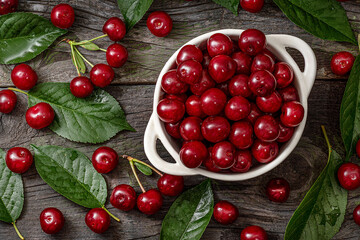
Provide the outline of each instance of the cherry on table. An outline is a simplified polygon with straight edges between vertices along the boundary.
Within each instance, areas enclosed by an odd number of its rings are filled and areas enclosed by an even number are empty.
[[[248,150],[237,150],[235,153],[234,160],[235,158],[235,164],[229,169],[233,172],[240,173],[248,172],[252,165],[252,156],[250,151]]]
[[[344,75],[351,71],[352,68],[355,61],[355,58],[351,53],[344,51],[340,52],[339,52],[334,55],[331,60],[331,68],[333,73],[339,75]]]
[[[157,184],[157,186],[159,190],[163,195],[168,196],[177,196],[183,191],[184,187],[184,179],[182,176],[178,176],[167,174],[165,174],[159,178]]]
[[[206,140],[210,142],[215,143],[225,140],[228,136],[230,132],[230,126],[231,128],[229,121],[223,117],[219,116],[215,116],[213,117],[209,117],[204,120],[201,126],[201,132],[203,136]]]
[[[71,81],[70,86],[70,90],[71,92],[74,96],[79,98],[83,98],[87,97],[93,93],[94,88],[89,78],[88,78],[84,76],[78,76],[80,77],[76,77]]]
[[[253,128],[250,122],[246,120],[241,120],[243,121],[239,121],[232,124],[230,133],[229,138],[230,142],[235,145],[238,149],[243,149],[241,150],[247,149],[252,145],[254,140],[253,135]]]
[[[231,96],[241,96],[246,98],[250,96],[252,93],[248,86],[248,76],[244,74],[238,74],[240,75],[236,75],[229,81],[228,86],[229,92]]]
[[[103,64],[97,64],[91,69],[90,74],[90,79],[93,84],[98,87],[102,88],[108,86],[113,80],[115,75],[114,71],[109,65]]]
[[[41,102],[29,108],[26,113],[26,120],[28,124],[31,128],[37,129],[41,129],[46,127],[50,125],[53,121],[55,116],[55,113],[52,107],[47,103]]]
[[[151,33],[156,36],[159,37],[164,37],[168,35],[171,31],[172,30],[173,24],[171,17],[165,12],[161,11],[157,11],[150,14],[147,20],[147,26]]]
[[[280,119],[283,124],[288,127],[295,127],[299,125],[303,119],[304,115],[304,109],[301,103],[296,101],[293,101],[289,102],[285,102],[281,108],[281,112]]]
[[[226,104],[227,100],[227,98],[224,92],[217,88],[213,88],[206,90],[201,96],[201,105],[202,109],[205,114],[210,116],[212,115],[216,115],[222,112]]]
[[[278,90],[278,92],[281,96],[284,102],[295,101],[299,101],[299,97],[298,93],[296,89],[293,85],[289,85],[289,86]]]
[[[205,69],[202,70],[202,75],[197,83],[190,85],[190,89],[192,93],[198,96],[200,96],[207,90],[216,86],[216,82],[211,78],[207,70]]]
[[[0,112],[3,113],[7,114],[11,112],[12,112],[15,107],[17,102],[17,98],[16,94],[13,91],[6,89],[0,91]]]
[[[244,74],[249,75],[251,72],[252,57],[242,52],[235,52],[231,56],[236,63],[237,64],[236,73],[239,74]]]
[[[193,116],[197,117],[202,118],[206,116],[203,112],[201,106],[201,101],[200,97],[199,97],[195,95],[191,95],[186,101],[185,103],[186,111],[189,116]]]
[[[224,225],[227,225],[232,223],[235,222],[239,215],[239,213],[238,208],[231,203],[227,201],[219,201],[214,207],[214,211],[213,213],[215,220]]]
[[[277,156],[279,152],[279,148],[277,142],[265,142],[258,139],[256,139],[253,144],[251,150],[252,154],[257,161],[261,163],[268,163],[274,160]]]
[[[145,214],[150,215],[154,214],[159,211],[163,204],[163,199],[160,192],[155,189],[151,189],[141,194],[138,197],[137,202],[137,206],[140,211]]]
[[[65,221],[64,217],[62,213],[59,209],[55,208],[46,208],[41,212],[40,217],[40,224],[43,231],[48,234],[54,234],[58,232],[63,228]]]
[[[254,125],[258,117],[263,115],[263,114],[256,105],[256,104],[251,102],[250,104],[250,108],[251,108],[250,112],[247,118],[247,120],[251,122],[252,125]]]
[[[157,109],[157,113],[160,119],[164,122],[171,123],[175,123],[181,120],[183,117],[185,113],[185,107],[184,103],[178,100],[166,99],[162,99],[158,104]]]
[[[119,156],[115,150],[109,147],[104,146],[99,148],[95,150],[92,156],[92,162],[93,166],[97,172],[102,173],[107,173],[113,170],[117,165],[119,160]]]
[[[123,211],[129,211],[133,209],[135,207],[136,203],[137,196],[135,190],[130,186],[126,184],[122,184],[117,186],[113,189],[110,199],[110,202],[114,207]]]
[[[223,142],[216,143],[212,148],[211,157],[215,165],[221,169],[228,169],[232,167],[235,163],[234,154],[235,156],[235,148],[233,144],[227,141],[223,141]]]
[[[86,225],[94,232],[100,234],[104,232],[109,228],[110,224],[110,217],[109,215],[104,209],[100,208],[93,208],[95,209],[91,209],[86,215],[85,220]]]
[[[194,60],[186,60],[179,65],[177,69],[177,78],[181,81],[183,82],[191,85],[196,83],[200,81],[202,74],[202,65],[198,62]]]
[[[11,73],[11,79],[14,85],[18,88],[22,90],[29,90],[35,86],[37,82],[38,78],[37,74],[36,73],[29,65],[25,64],[20,64],[16,66],[15,67]]]
[[[266,231],[262,228],[258,226],[252,225],[254,226],[249,226],[242,230],[240,238],[240,240],[268,240],[268,237]]]
[[[277,87],[280,88],[284,88],[288,86],[293,82],[294,76],[293,70],[291,66],[288,64],[284,62],[279,62],[275,64],[274,75],[277,81]]]
[[[240,0],[240,4],[243,9],[251,13],[257,13],[261,11],[264,5],[264,0]]]
[[[180,123],[182,122],[179,122],[175,123],[164,123],[165,127],[166,130],[169,135],[177,139],[181,139],[180,130]]]
[[[263,97],[268,95],[275,91],[276,87],[276,80],[272,73],[266,70],[260,70],[255,72],[250,75],[248,85],[251,91],[257,96]]]
[[[234,121],[238,121],[247,117],[249,114],[251,110],[250,102],[245,98],[241,96],[235,96],[229,100],[225,107],[225,114],[228,119]]]
[[[0,15],[4,15],[9,13],[14,12],[17,10],[18,4],[18,0],[0,0]]]
[[[178,65],[185,61],[190,60],[194,60],[200,63],[203,61],[203,54],[202,52],[197,46],[193,45],[184,45],[186,46],[182,47],[177,56],[176,61],[177,65]]]
[[[207,43],[207,48],[208,52],[211,57],[214,57],[218,55],[230,55],[233,51],[233,44],[231,39],[227,35],[220,33],[216,33],[214,34],[208,38]]]
[[[282,105],[283,101],[280,94],[276,91],[274,91],[269,95],[261,97],[257,97],[256,100],[256,104],[258,108],[262,111],[266,113],[274,113],[280,110],[280,109]]]
[[[246,29],[239,37],[239,41],[238,43],[241,50],[245,53],[249,55],[254,56],[266,49],[266,37],[264,33],[256,29]]]
[[[201,130],[202,120],[198,117],[191,116],[186,118],[181,122],[180,127],[180,134],[185,141],[197,140],[200,141],[204,139],[204,138],[202,135]]]
[[[230,57],[226,55],[217,55],[211,59],[208,69],[210,75],[217,83],[221,83],[226,81],[230,79],[235,74],[237,66],[236,62]]]
[[[59,4],[54,7],[51,12],[51,21],[53,24],[55,26],[59,28],[64,29],[70,28],[73,24],[75,19],[75,15],[74,10],[70,5],[61,3],[63,4]]]
[[[108,65],[115,68],[118,68],[124,65],[126,62],[128,58],[128,52],[126,48],[122,45],[117,43],[114,43],[107,48],[106,53],[106,57]]]
[[[275,68],[275,62],[271,57],[266,54],[262,53],[258,53],[254,58],[252,62],[251,68],[251,72],[253,72],[261,70],[268,70],[269,72],[273,72]]]
[[[15,147],[8,150],[5,157],[5,161],[7,166],[12,172],[21,174],[26,172],[29,169],[33,162],[33,157],[31,153],[28,149],[20,147]]]
[[[208,151],[206,147],[202,142],[198,141],[189,141],[191,142],[186,142],[182,147],[179,154],[181,160],[186,167],[191,168],[195,168],[199,167],[202,163],[204,161],[205,161],[208,156]]]
[[[126,33],[126,27],[124,23],[120,18],[116,17],[110,17],[105,23],[102,29],[103,33],[107,34],[110,40],[117,42],[118,41],[122,40]]]
[[[281,203],[286,202],[289,197],[290,191],[290,186],[287,180],[286,180],[282,178],[274,178],[269,181],[266,188],[266,193],[270,201],[277,202]]]
[[[293,135],[295,128],[291,127],[287,127],[285,126],[280,122],[279,124],[280,134],[277,140],[277,142],[283,143],[289,141]]]
[[[359,205],[354,209],[353,213],[353,217],[354,221],[357,225],[360,225],[360,205]]]
[[[189,86],[189,85],[184,82],[179,80],[177,77],[177,73],[176,69],[172,69],[163,75],[161,83],[162,90],[166,93],[171,94],[180,94],[184,93],[188,90]]]
[[[357,164],[351,163],[343,163],[338,170],[337,174],[340,184],[344,189],[349,190],[354,190],[360,187],[360,168]]]

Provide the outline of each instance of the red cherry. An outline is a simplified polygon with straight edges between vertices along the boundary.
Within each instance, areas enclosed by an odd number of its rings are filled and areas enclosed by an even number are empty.
[[[284,102],[295,101],[299,101],[299,97],[296,89],[293,85],[289,85],[288,87],[280,89],[278,91],[282,98]]]
[[[116,43],[114,43],[107,48],[106,55],[107,62],[111,67],[118,68],[124,65],[126,62],[128,58],[128,53],[126,48],[120,44]]]
[[[208,152],[206,147],[202,142],[198,141],[192,141],[190,142],[186,142],[182,147],[179,154],[181,160],[186,167],[191,168],[195,168],[199,167],[202,163],[204,161],[205,161],[208,156]]]
[[[164,122],[170,123],[175,123],[181,120],[183,117],[185,113],[185,104],[177,100],[167,99],[163,99],[158,103],[157,110],[158,115],[160,119]]]
[[[70,86],[71,93],[76,97],[80,98],[84,98],[87,97],[93,93],[94,88],[89,78],[82,76],[78,76],[80,77],[76,77],[71,81]]]
[[[232,167],[235,163],[234,154],[235,156],[235,149],[234,145],[229,142],[225,141],[223,141],[215,144],[212,149],[211,156],[212,159],[215,165],[221,169],[228,169]]]
[[[201,131],[203,136],[206,140],[210,142],[215,143],[225,140],[228,136],[230,132],[230,123],[225,118],[218,116],[214,116],[216,117],[209,117],[204,120],[201,127]]]
[[[33,162],[33,157],[31,153],[28,149],[20,147],[16,147],[9,149],[5,157],[5,159],[7,166],[12,172],[21,174],[25,172],[29,169]]]
[[[221,169],[216,166],[211,158],[211,155],[212,147],[209,147],[208,150],[209,154],[207,159],[203,162],[203,164],[206,168],[209,171],[214,172],[216,173],[221,171]]]
[[[107,173],[111,171],[117,166],[119,159],[117,152],[113,149],[109,147],[101,147],[96,150],[95,151],[92,156],[92,163],[97,172],[102,173]]]
[[[108,86],[113,80],[115,75],[114,71],[109,65],[103,64],[97,64],[91,69],[90,74],[90,79],[95,86],[102,88]]]
[[[7,13],[15,12],[17,10],[18,4],[18,0],[0,0],[0,15],[9,14]]]
[[[123,21],[119,18],[115,17],[110,17],[105,23],[102,30],[104,34],[107,34],[110,39],[111,40],[117,42],[115,41],[119,41],[123,39],[126,33],[126,27]]]
[[[295,129],[291,127],[287,127],[285,126],[281,123],[279,124],[280,134],[277,140],[278,142],[283,143],[289,141],[293,135]]]
[[[41,129],[46,127],[50,125],[53,121],[55,116],[55,113],[52,107],[47,103],[41,102],[29,108],[26,113],[26,120],[28,124],[31,128],[37,129]]]
[[[207,69],[209,65],[211,58],[208,52],[204,52],[203,54],[203,58],[202,65],[204,69]]]
[[[227,225],[233,223],[238,218],[239,214],[238,208],[231,203],[227,201],[219,201],[214,207],[214,211],[213,213],[215,220],[224,225]]]
[[[245,120],[241,120],[243,121],[239,121],[232,124],[230,133],[229,138],[230,142],[235,145],[238,149],[243,149],[241,150],[248,149],[253,143],[253,128],[250,122],[249,122]]]
[[[247,117],[249,114],[251,110],[250,102],[245,98],[241,96],[236,96],[230,99],[225,107],[225,114],[227,118],[233,121],[238,121]]]
[[[177,71],[177,78],[181,81],[183,82],[191,85],[196,83],[200,81],[202,73],[202,65],[198,62],[194,60],[188,60],[183,62],[178,66]]]
[[[137,201],[137,206],[140,211],[148,215],[150,215],[154,214],[159,211],[163,204],[163,199],[160,192],[155,189],[151,189],[147,191],[146,192],[139,195]]]
[[[267,70],[271,72],[273,72],[275,68],[275,62],[271,57],[266,54],[262,53],[258,53],[254,58],[252,62],[251,68],[251,72],[253,72],[261,70]]]
[[[215,87],[216,83],[210,76],[207,70],[205,69],[203,69],[201,78],[200,79],[197,83],[190,85],[190,89],[192,93],[198,96],[200,96],[207,90]]]
[[[203,54],[202,52],[197,46],[193,45],[184,45],[186,46],[182,47],[177,56],[176,61],[177,65],[178,65],[185,61],[190,60],[194,60],[200,63],[203,61]]]
[[[201,127],[202,121],[200,118],[196,117],[186,117],[182,122],[180,126],[180,133],[182,137],[185,141],[198,140],[200,141],[203,140],[203,137],[201,133]]]
[[[43,231],[48,234],[54,234],[58,232],[63,228],[65,220],[63,215],[61,211],[56,208],[46,208],[41,212],[40,217],[40,224]]]
[[[176,122],[178,123],[165,123],[165,128],[168,134],[173,137],[177,139],[181,139],[180,130],[180,122]]]
[[[237,150],[234,157],[235,161],[235,164],[229,169],[233,172],[240,173],[248,172],[252,164],[252,156],[250,151],[248,150]]]
[[[11,75],[11,79],[14,85],[18,88],[22,90],[29,90],[35,86],[37,82],[38,78],[37,74],[36,73],[29,65],[25,64],[22,64],[18,65],[12,70]]]
[[[260,31],[256,29],[249,29],[247,30],[246,30],[240,35],[239,40],[239,46],[241,50],[245,53],[249,55],[254,56],[263,51],[266,47],[266,37],[263,32]]]
[[[248,86],[248,76],[247,76],[243,74],[238,74],[240,75],[235,75],[230,81],[228,85],[229,92],[231,96],[241,96],[246,98],[250,96],[252,93]]]
[[[64,29],[70,28],[73,24],[75,19],[75,15],[74,10],[70,5],[66,4],[58,4],[52,9],[51,14],[51,21],[53,24],[55,26],[59,28]]]
[[[277,62],[277,58],[276,57],[271,51],[266,48],[266,49],[263,50],[262,53],[267,55],[272,58],[274,62]]]
[[[283,124],[288,127],[295,127],[299,125],[303,119],[304,115],[304,109],[300,102],[292,101],[290,102],[288,102],[284,103],[281,109],[281,112],[280,119]]]
[[[201,106],[201,102],[200,97],[199,97],[195,95],[191,95],[186,101],[185,105],[186,107],[186,111],[188,115],[197,117],[202,118],[206,116],[202,111]]]
[[[207,48],[208,52],[211,57],[214,57],[218,55],[229,55],[232,53],[233,49],[233,45],[232,41],[227,35],[220,33],[214,33],[207,41]]]
[[[220,90],[216,88],[211,88],[204,92],[201,97],[201,106],[204,113],[208,115],[216,115],[223,111],[227,101],[227,98],[225,94]]]
[[[343,51],[344,52],[339,52],[334,55],[331,60],[331,68],[333,73],[339,75],[344,75],[348,73],[352,68],[355,61],[355,58],[351,53]]]
[[[13,111],[17,102],[17,97],[15,93],[13,91],[5,89],[0,91],[0,112],[3,113],[7,114]]]
[[[351,163],[343,163],[338,170],[337,174],[340,184],[344,189],[349,190],[354,190],[360,187],[360,168],[357,164]]]
[[[129,211],[133,209],[135,207],[136,203],[136,193],[134,189],[130,186],[125,184],[123,184],[116,186],[113,190],[110,198],[110,202],[114,207],[123,211]]]
[[[249,226],[242,230],[240,238],[242,240],[268,240],[268,238],[267,234],[264,229],[258,226]]]
[[[360,139],[359,139],[356,145],[356,152],[358,157],[360,158]]]
[[[267,185],[266,192],[266,193],[270,201],[277,202],[281,203],[286,202],[289,197],[290,191],[290,187],[289,182],[282,178],[277,178],[270,180]]]
[[[175,69],[173,69],[164,74],[162,78],[161,84],[163,91],[169,94],[180,94],[185,93],[188,89],[189,87],[190,86],[185,83],[181,81],[178,79],[176,74],[177,74]]]
[[[354,209],[353,213],[353,217],[354,221],[357,225],[360,225],[360,205],[359,205]]]
[[[249,114],[247,118],[247,120],[251,122],[251,124],[253,124],[254,125],[258,117],[263,115],[263,114],[256,105],[257,104],[251,103],[250,104],[251,109]]]
[[[276,85],[276,80],[274,76],[269,71],[265,70],[261,70],[255,72],[250,75],[248,85],[250,89],[256,96],[260,96],[261,97],[269,95],[273,92],[275,91]]]
[[[237,64],[237,68],[236,73],[239,74],[244,74],[249,75],[251,72],[252,57],[242,52],[235,52],[231,56],[236,63]]]
[[[177,196],[183,191],[184,187],[184,178],[181,176],[177,176],[166,174],[164,174],[164,175],[160,177],[157,183],[158,188],[161,193],[166,196]]]
[[[179,101],[185,104],[186,101],[188,97],[187,96],[184,92],[183,94],[166,94],[164,98],[164,99],[175,100]]]
[[[243,9],[249,12],[253,13],[257,13],[261,11],[264,5],[264,0],[240,0],[240,4]]]
[[[218,83],[220,83],[224,82],[228,80],[235,74],[237,66],[236,62],[230,57],[226,55],[218,55],[211,59],[208,69],[210,76]]]
[[[172,30],[173,24],[171,17],[165,12],[161,11],[157,11],[150,14],[147,20],[147,26],[151,33],[156,36],[159,37],[164,37],[168,35],[171,31]]]
[[[110,217],[109,215],[104,209],[100,208],[93,208],[95,209],[91,209],[86,215],[85,220],[86,225],[94,232],[100,234],[104,232],[109,228],[110,224]]]
[[[282,105],[282,99],[279,93],[275,91],[274,92],[267,96],[261,97],[257,97],[256,100],[256,104],[260,110],[266,113],[274,113],[280,110],[280,109]]]
[[[226,96],[230,96],[230,94],[228,86],[228,82],[223,82],[221,83],[216,85],[216,88],[221,89],[219,90],[223,91]]]
[[[277,157],[279,150],[278,144],[275,142],[264,142],[257,139],[252,146],[252,154],[257,161],[261,163],[268,163],[275,159]]]
[[[293,70],[291,66],[288,64],[284,62],[279,62],[275,64],[274,75],[277,81],[277,87],[280,88],[284,88],[288,86],[293,82],[294,76]]]

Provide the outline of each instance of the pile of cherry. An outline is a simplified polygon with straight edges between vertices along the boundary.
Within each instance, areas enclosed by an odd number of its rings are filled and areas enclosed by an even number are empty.
[[[233,172],[247,172],[251,167],[253,157],[260,163],[268,163],[275,159],[279,152],[279,145],[290,140],[294,132],[294,128],[300,124],[304,116],[304,109],[300,102],[296,88],[292,85],[294,78],[293,68],[285,62],[277,61],[276,57],[266,48],[266,36],[261,31],[254,29],[248,29],[241,34],[237,43],[233,41],[226,35],[219,33],[212,35],[207,41],[207,49],[203,51],[194,45],[186,45],[179,52],[176,59],[177,69],[173,69],[163,75],[161,84],[162,90],[166,93],[163,99],[158,103],[157,112],[160,119],[165,123],[165,127],[170,136],[183,141],[179,156],[186,167],[196,168],[203,164],[209,171],[218,172],[229,169]]]

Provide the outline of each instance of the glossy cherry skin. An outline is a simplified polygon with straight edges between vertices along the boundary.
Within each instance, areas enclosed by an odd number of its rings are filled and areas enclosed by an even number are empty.
[[[185,102],[186,112],[189,116],[193,116],[197,117],[202,118],[206,116],[202,111],[201,106],[201,102],[200,97],[199,97],[195,95],[191,95]]]
[[[295,129],[291,127],[287,127],[285,126],[281,123],[279,123],[280,134],[277,140],[277,142],[283,143],[289,141],[293,135]]]
[[[37,129],[41,129],[46,127],[50,125],[53,121],[55,116],[55,113],[52,107],[47,103],[41,102],[29,108],[26,113],[26,120],[28,124],[31,128]]]
[[[164,99],[175,100],[179,101],[185,104],[186,101],[188,97],[187,94],[183,93],[184,94],[166,94],[164,98]]]
[[[221,169],[228,169],[232,167],[235,163],[234,154],[235,156],[235,148],[233,144],[229,142],[225,141],[214,144],[211,154],[211,159],[212,159],[215,165]]]
[[[74,10],[70,5],[66,4],[58,4],[52,9],[51,14],[51,21],[53,24],[55,26],[59,28],[64,29],[70,28],[73,24],[75,19],[75,15]]]
[[[248,86],[248,76],[247,76],[243,74],[238,74],[240,75],[235,75],[229,82],[228,86],[229,92],[231,96],[241,96],[246,98],[250,96],[252,93]]]
[[[9,14],[7,13],[15,12],[17,10],[18,4],[18,0],[0,0],[0,15]]]
[[[161,11],[157,11],[150,14],[147,20],[147,26],[151,33],[156,36],[159,37],[164,37],[168,35],[171,31],[172,30],[173,24],[171,17],[165,12]]]
[[[251,68],[251,72],[253,72],[261,70],[267,70],[271,72],[273,72],[275,68],[275,63],[273,59],[269,56],[268,55],[263,53],[258,53],[254,58],[252,62]]]
[[[11,112],[12,112],[15,107],[17,102],[17,98],[16,94],[12,91],[7,89],[0,91],[0,112],[3,113],[7,114]]]
[[[205,69],[203,69],[201,78],[200,79],[197,83],[190,85],[190,89],[192,93],[198,96],[200,96],[207,90],[216,86],[216,82],[211,78],[207,70]]]
[[[158,104],[157,108],[157,112],[159,117],[163,122],[170,123],[175,123],[181,120],[183,117],[185,113],[185,104],[177,100],[167,99],[162,99]]]
[[[192,117],[188,117],[183,120],[180,126],[180,133],[182,137],[185,141],[198,140],[200,141],[203,140],[203,137],[201,133],[201,127],[202,121],[200,118],[190,116]]]
[[[303,119],[304,115],[304,109],[300,102],[294,101],[290,101],[292,102],[288,102],[284,103],[281,109],[281,112],[280,119],[283,124],[288,127],[295,127],[299,125]]]
[[[209,147],[208,149],[208,153],[209,153],[208,157],[203,163],[203,164],[208,171],[214,172],[216,173],[221,171],[221,169],[216,166],[211,158],[212,147]]]
[[[114,207],[123,211],[129,211],[133,209],[135,207],[136,203],[137,196],[135,190],[131,186],[124,184],[123,184],[116,186],[113,190],[110,198],[110,202]]]
[[[240,240],[268,240],[268,238],[267,234],[263,228],[253,225],[255,226],[250,226],[245,228],[241,233]]]
[[[233,51],[233,45],[232,41],[227,35],[220,33],[214,33],[207,41],[207,48],[208,52],[211,57],[214,57],[218,55],[230,55]]]
[[[197,46],[193,45],[187,45],[183,47],[182,47],[177,56],[176,61],[177,65],[178,65],[187,60],[194,60],[200,63],[203,61],[203,54],[202,52]]]
[[[90,79],[93,84],[98,87],[102,88],[108,86],[113,80],[115,75],[114,71],[109,65],[103,64],[97,64],[91,69],[90,74]]]
[[[199,82],[202,74],[202,65],[198,62],[194,60],[188,60],[183,62],[178,66],[177,71],[177,78],[181,81],[183,82],[191,85],[196,83]]]
[[[274,91],[274,92],[267,96],[261,97],[257,97],[256,100],[256,104],[260,110],[266,113],[274,113],[280,110],[280,109],[282,105],[282,100],[281,96],[278,92]]]
[[[202,163],[204,161],[205,161],[208,156],[208,152],[206,147],[202,142],[198,141],[192,141],[190,142],[186,142],[182,147],[179,154],[182,161],[185,166],[189,168],[195,168],[199,167]]]
[[[70,90],[73,95],[78,98],[83,98],[87,97],[91,95],[94,89],[94,88],[89,78],[88,78],[84,76],[78,76],[80,77],[76,77],[71,81],[70,86]]]
[[[354,209],[353,213],[353,217],[354,221],[357,225],[360,225],[360,205],[359,205]]]
[[[204,92],[201,96],[201,105],[202,109],[205,114],[210,116],[212,115],[216,115],[222,112],[227,102],[227,98],[224,92],[219,89],[215,88],[211,88]]]
[[[172,94],[180,94],[185,93],[188,89],[189,87],[190,86],[177,78],[177,71],[174,69],[173,69],[164,74],[162,78],[161,85],[162,89],[165,93]]]
[[[252,125],[254,125],[258,117],[263,115],[263,114],[256,105],[257,104],[251,103],[250,102],[251,109],[249,114],[247,118],[247,120],[251,122]]]
[[[169,135],[177,139],[181,139],[180,130],[180,123],[182,122],[179,122],[175,123],[164,123],[165,127],[166,130]]]
[[[40,224],[43,231],[48,234],[54,234],[58,232],[63,228],[65,221],[64,217],[62,213],[59,209],[55,208],[46,208],[41,212],[40,217]]]
[[[298,93],[296,89],[293,85],[289,85],[288,87],[280,89],[278,91],[281,96],[283,100],[283,102],[295,101],[299,101],[299,98]]]
[[[230,124],[226,118],[219,116],[215,116],[213,117],[209,117],[204,120],[201,127],[201,131],[203,136],[206,140],[210,142],[215,143],[225,140],[228,136],[230,132]]]
[[[225,107],[225,114],[228,119],[234,121],[238,121],[247,117],[249,114],[251,110],[251,106],[249,101],[245,98],[241,96],[236,96],[230,99]]]
[[[275,142],[265,142],[261,141],[258,139],[257,138],[252,146],[251,152],[252,150],[252,154],[257,161],[261,163],[268,163],[275,159],[277,156],[279,152],[279,148],[277,143]]]
[[[256,29],[249,29],[242,32],[242,33],[239,38],[239,42],[238,43],[241,50],[245,53],[251,56],[254,56],[263,51],[266,47],[266,37],[263,32],[260,31]]]
[[[227,201],[220,201],[214,206],[214,210],[213,215],[216,221],[224,225],[227,225],[233,223],[238,218],[239,214],[238,208],[231,203]]]
[[[250,75],[251,71],[252,59],[252,57],[242,52],[235,52],[231,56],[236,63],[237,65],[236,73],[239,74],[243,74]]]
[[[338,170],[337,174],[340,184],[344,189],[349,190],[354,190],[360,187],[360,168],[357,164],[351,163],[343,163]]]
[[[124,23],[120,18],[116,17],[110,17],[105,23],[102,30],[104,34],[107,34],[110,40],[117,42],[123,39],[126,33],[126,27]]]
[[[257,13],[261,11],[264,5],[264,0],[240,0],[240,4],[243,9],[249,12],[253,13]]]
[[[145,214],[150,215],[154,214],[160,210],[163,204],[163,198],[158,190],[154,189],[150,189],[144,193],[141,193],[138,197],[137,202],[137,206],[140,211]]]
[[[293,70],[291,66],[288,64],[284,62],[279,62],[275,64],[274,75],[277,81],[277,87],[280,88],[284,88],[288,86],[293,82],[294,76]]]
[[[97,149],[95,151],[92,156],[92,163],[96,171],[100,173],[107,173],[113,170],[117,165],[119,161],[119,157],[116,151],[113,149],[109,147],[104,146]]]
[[[357,142],[356,147],[356,153],[359,158],[360,158],[360,138]]]
[[[217,55],[211,59],[208,69],[210,75],[217,83],[221,83],[226,81],[230,79],[235,74],[237,66],[236,62],[230,57],[226,55]]]
[[[177,196],[183,191],[184,187],[184,178],[181,176],[176,176],[168,174],[165,174],[159,178],[157,184],[157,186],[159,190],[163,195],[168,196]]]
[[[18,65],[12,70],[11,75],[11,79],[14,85],[18,88],[22,90],[29,90],[35,86],[37,82],[38,78],[37,74],[36,73],[29,65],[25,64],[22,64]]]
[[[250,75],[248,85],[250,89],[256,96],[260,96],[261,97],[269,95],[276,90],[276,80],[274,76],[269,71],[265,70],[261,70],[255,72]]]
[[[266,188],[266,193],[270,201],[277,202],[281,203],[286,202],[289,197],[290,193],[290,187],[289,182],[282,178],[274,178],[269,181]]]
[[[334,55],[331,60],[331,68],[333,73],[339,75],[344,75],[351,71],[353,65],[355,60],[355,58],[351,53],[343,51],[344,52],[339,52]]]
[[[128,52],[126,48],[122,45],[117,43],[114,43],[107,48],[106,55],[107,62],[109,66],[116,68],[118,68],[124,65],[126,62],[128,58]]]
[[[250,122],[246,120],[241,120],[243,121],[239,121],[232,124],[230,133],[229,138],[230,142],[235,145],[238,149],[242,149],[243,150],[248,148],[252,145],[254,140],[253,137],[253,128]]]
[[[234,160],[235,158],[235,164],[232,166],[230,170],[233,172],[239,173],[243,173],[249,171],[250,167],[251,169],[252,161],[252,156],[250,151],[248,150],[237,150],[235,153]]]
[[[25,172],[29,169],[33,162],[33,157],[31,153],[28,149],[20,147],[16,147],[9,149],[6,154],[5,159],[7,166],[12,172],[21,174]]]
[[[100,208],[93,208],[95,209],[91,209],[86,215],[85,220],[86,225],[94,232],[100,234],[104,232],[109,228],[110,224],[110,217],[109,215],[104,209]]]

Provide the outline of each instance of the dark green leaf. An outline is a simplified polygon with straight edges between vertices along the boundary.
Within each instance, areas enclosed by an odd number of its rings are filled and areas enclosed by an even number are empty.
[[[197,186],[185,192],[176,199],[169,210],[163,221],[160,237],[161,240],[195,240],[200,239],[210,220],[213,212],[214,201],[211,186],[211,181],[208,179]]]
[[[17,12],[0,16],[0,64],[13,64],[27,61],[32,59],[49,47],[58,37],[66,33],[67,31],[56,27],[48,20],[40,16],[31,13]]]
[[[59,135],[72,141],[88,143],[100,143],[108,140],[122,130],[126,130],[135,131],[126,121],[125,115],[118,102],[112,96],[102,89],[95,89],[92,95],[84,99],[74,97],[71,93],[70,88],[68,83],[43,83],[35,86],[29,93],[29,106],[33,106],[40,102],[47,102],[52,106],[55,112],[55,117],[54,122],[50,125],[50,129]]]
[[[356,144],[359,139],[360,135],[360,54],[356,59],[346,86],[341,105],[340,112],[340,128],[342,137],[347,153],[347,160],[354,154]]]
[[[10,223],[15,222],[19,217],[21,213],[23,208],[24,198],[24,193],[23,184],[22,180],[21,175],[14,173],[7,168],[5,161],[5,152],[0,148],[0,220]]]
[[[86,71],[86,67],[84,61],[79,54],[75,51],[73,52],[75,60],[80,72],[84,74]],[[72,57],[73,64],[75,65],[74,60]]]
[[[154,0],[118,0],[118,6],[124,18],[127,29],[128,32],[138,21],[142,19],[142,18],[150,7],[153,1]]]
[[[99,46],[92,42],[79,42],[79,46],[85,49],[92,51],[96,51],[100,50]]]
[[[357,44],[354,34],[348,21],[347,16],[345,11],[339,2],[332,0],[292,0],[273,0],[289,19],[297,25],[314,35],[322,39],[338,41],[344,41]]]
[[[214,0],[212,1],[230,10],[233,14],[238,15],[238,12],[239,0]]]
[[[93,167],[91,161],[82,153],[73,149],[59,147],[57,146],[38,146],[32,145],[34,152],[35,164],[37,171],[43,180],[51,187],[60,194],[72,201],[87,208],[96,208],[103,207],[105,203],[107,195],[107,186],[105,180],[102,175],[97,172]]]
[[[136,162],[134,162],[134,164],[140,172],[141,172],[145,175],[149,176],[152,175],[152,170],[148,167],[140,163]]]

